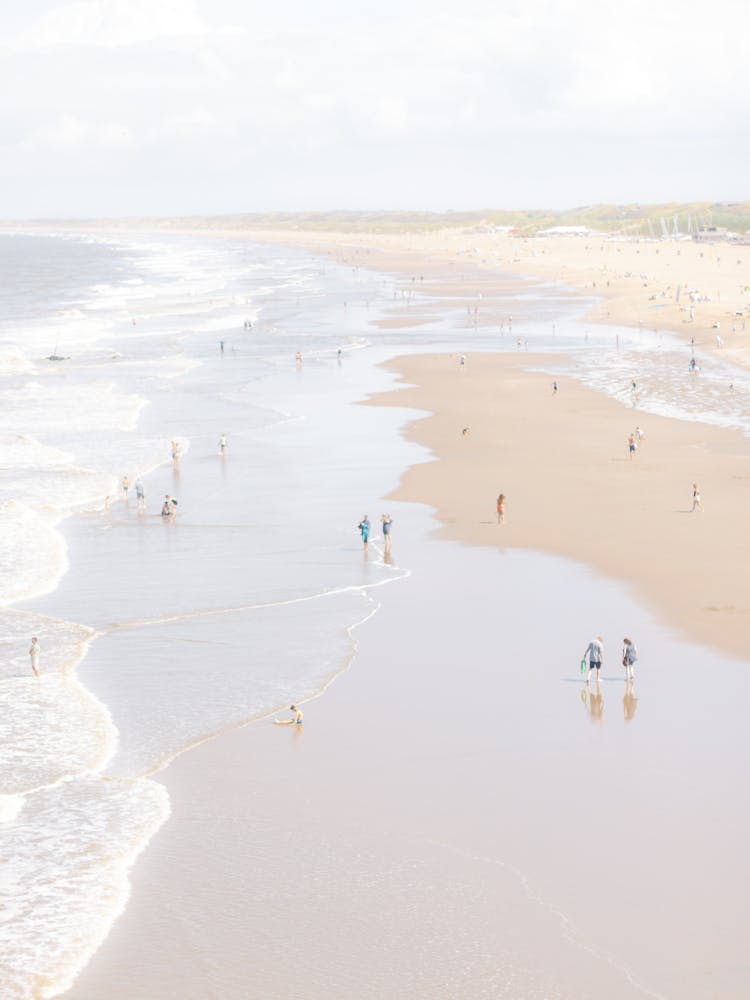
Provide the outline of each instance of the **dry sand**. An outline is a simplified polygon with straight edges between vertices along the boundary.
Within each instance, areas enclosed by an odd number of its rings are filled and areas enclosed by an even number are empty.
[[[125,914],[70,994],[73,1000],[261,997],[282,1000],[501,998],[741,997],[750,979],[743,937],[748,817],[736,794],[747,780],[744,721],[750,674],[709,650],[675,639],[656,619],[739,657],[750,596],[744,575],[744,514],[750,494],[750,451],[740,434],[643,415],[562,379],[553,398],[550,377],[523,371],[527,358],[470,355],[462,370],[455,357],[401,359],[395,367],[414,386],[375,401],[433,412],[408,432],[433,450],[437,461],[410,469],[395,495],[434,506],[442,523],[442,540],[405,541],[410,506],[396,508],[395,554],[415,573],[359,634],[361,650],[352,670],[307,711],[302,734],[259,724],[218,739],[175,761],[166,773],[175,815],[135,869],[133,898]],[[678,310],[659,310],[660,325],[713,344],[711,324],[744,301],[712,249],[649,244],[650,268],[640,267],[644,247],[565,240],[519,242],[498,234],[450,233],[424,236],[344,238],[297,234],[287,242],[318,248],[341,261],[401,275],[402,285],[438,293],[414,312],[397,303],[392,323],[405,326],[457,297],[499,311],[508,271],[564,280],[573,287],[605,294],[599,318],[630,324],[675,280],[707,291],[721,279],[722,303],[705,303],[694,326]],[[573,671],[593,628],[606,632],[609,654],[603,696],[588,696]],[[636,695],[624,694],[616,644],[626,626],[643,650]],[[529,549],[570,556],[613,579],[609,581],[565,561],[551,561]],[[635,460],[628,459],[627,437],[638,422],[647,433]],[[701,483],[706,513],[690,513],[692,481]],[[507,494],[506,524],[496,524],[495,496]],[[700,679],[721,668],[722,686],[701,686]],[[600,282],[605,258],[617,274]]]
[[[418,279],[438,276],[443,284],[452,273],[462,295],[471,295],[466,276],[479,275],[478,288],[486,298],[488,280],[506,288],[508,276],[533,277],[555,282],[598,300],[585,316],[586,321],[672,331],[702,350],[720,353],[743,367],[750,367],[750,246],[730,242],[702,243],[689,240],[622,240],[605,235],[517,237],[506,233],[454,228],[431,232],[387,233],[290,232],[278,230],[244,230],[244,234],[259,241],[299,246],[327,255],[339,262],[403,275],[408,287],[413,277],[416,290],[424,287]],[[487,321],[488,303],[480,303]]]
[[[540,549],[585,562],[608,576],[627,581],[642,601],[692,639],[711,644],[739,657],[747,656],[747,631],[750,620],[750,545],[745,528],[750,501],[750,441],[741,433],[644,414],[566,379],[556,379],[560,390],[553,395],[551,376],[528,371],[530,360],[506,355],[471,355],[464,367],[452,356],[403,358],[392,365],[412,387],[378,398],[377,403],[410,407],[432,413],[412,426],[408,436],[431,449],[438,461],[412,467],[394,496],[433,505],[443,525],[441,536],[472,543]],[[638,423],[646,434],[633,459],[629,458],[628,437]],[[507,495],[506,524],[496,524],[495,499],[500,492]],[[692,511],[692,482],[700,485],[705,512]],[[547,360],[536,355],[533,365]]]

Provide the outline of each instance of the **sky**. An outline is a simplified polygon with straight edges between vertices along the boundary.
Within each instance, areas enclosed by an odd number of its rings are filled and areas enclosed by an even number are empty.
[[[749,15],[743,0],[619,0],[494,0],[341,2],[336,0],[88,0],[0,2],[0,218],[171,215],[345,209],[462,210],[488,208],[570,208],[586,204],[747,199],[750,140],[745,51]]]

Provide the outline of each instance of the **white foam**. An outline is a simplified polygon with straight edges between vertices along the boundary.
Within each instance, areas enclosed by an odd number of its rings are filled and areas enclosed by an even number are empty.
[[[0,824],[14,821],[23,807],[25,800],[23,796],[19,795],[10,795],[0,794]]]
[[[166,789],[152,781],[111,781],[90,777],[69,781],[27,797],[23,808],[16,811],[15,820],[3,828],[3,851],[14,863],[3,865],[0,874],[0,898],[3,917],[0,927],[0,995],[5,998],[52,997],[66,990],[104,938],[126,902],[129,891],[127,873],[136,856],[170,813]]]
[[[67,567],[67,547],[61,535],[56,529],[60,516],[46,515],[12,501],[0,504],[0,604],[6,604],[50,592],[56,587]]]

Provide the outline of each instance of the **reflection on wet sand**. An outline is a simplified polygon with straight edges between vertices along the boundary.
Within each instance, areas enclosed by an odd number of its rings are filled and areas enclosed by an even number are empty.
[[[587,683],[581,694],[581,698],[592,722],[601,724],[603,720],[604,702],[600,687],[598,683],[594,689]]]
[[[602,724],[604,715],[604,701],[599,684],[592,686],[587,682],[581,692],[581,699],[592,722]],[[623,699],[624,722],[629,722],[633,720],[638,706],[638,699],[635,694],[633,681],[629,679],[626,683]]]
[[[634,692],[634,681],[629,679],[626,683],[625,693],[623,699],[624,718],[626,722],[632,721],[634,717],[637,708],[638,700]]]

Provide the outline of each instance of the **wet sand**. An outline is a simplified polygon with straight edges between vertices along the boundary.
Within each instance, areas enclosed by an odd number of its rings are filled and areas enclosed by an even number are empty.
[[[746,592],[739,549],[746,445],[740,435],[643,416],[561,379],[554,399],[549,376],[519,371],[519,359],[471,356],[461,372],[456,357],[401,359],[396,368],[419,388],[382,396],[376,402],[435,411],[408,431],[441,460],[412,468],[387,506],[395,519],[394,556],[413,575],[379,593],[380,612],[354,633],[360,647],[351,669],[306,707],[302,733],[261,721],[194,748],[157,777],[168,786],[174,814],[133,869],[131,904],[68,995],[75,1000],[173,998],[453,998],[740,998],[750,980],[743,930],[748,877],[743,855],[750,822],[741,793],[748,776],[745,712],[750,676],[740,643]],[[583,685],[577,666],[587,640],[598,631],[605,636],[607,660],[600,690]],[[625,633],[636,639],[641,656],[633,689],[625,686],[618,652]],[[647,431],[643,447],[631,463],[626,438],[637,421]],[[691,482],[701,482],[706,514],[689,513]],[[508,495],[507,524],[497,526],[493,502],[500,489]],[[435,264],[435,277],[447,295],[443,264]],[[440,522],[429,521],[425,504],[436,508]]]
[[[360,650],[352,668],[321,697],[306,704],[303,732],[257,723],[197,748],[174,762],[164,774],[174,813],[134,870],[132,899],[124,915],[69,995],[77,1000],[149,998],[324,998],[373,997],[537,998],[740,997],[749,978],[742,920],[749,878],[743,860],[749,815],[738,790],[747,780],[744,707],[750,688],[748,668],[676,639],[618,585],[568,561],[521,551],[467,547],[429,537],[429,524],[417,508],[394,504],[394,556],[413,567],[410,579],[382,591],[380,613],[355,632]],[[610,653],[599,694],[589,692],[576,673],[582,646],[592,629],[602,630]],[[622,628],[632,632],[642,650],[634,688],[628,693],[616,653]]]
[[[750,501],[750,441],[740,432],[655,416],[587,389],[570,379],[557,378],[558,392],[553,391],[553,376],[528,369],[557,363],[555,358],[472,354],[463,367],[455,355],[400,359],[391,366],[412,387],[378,397],[377,403],[427,410],[431,415],[412,424],[407,436],[431,450],[437,461],[412,467],[395,496],[436,506],[442,537],[478,544],[538,549],[583,561],[610,577],[628,582],[641,601],[666,621],[679,627],[687,637],[745,658],[750,602],[749,545],[745,528]],[[500,492],[507,496],[505,523],[498,526],[495,500]],[[638,425],[645,435],[632,459],[627,440]],[[704,511],[693,510],[692,483],[699,483]]]
[[[301,733],[261,721],[192,749],[156,777],[167,785],[174,812],[132,872],[132,900],[69,994],[75,1000],[150,998],[349,998],[533,998],[742,997],[750,977],[743,932],[748,880],[744,854],[750,819],[741,793],[748,777],[745,708],[750,692],[749,665],[690,639],[692,625],[646,595],[645,577],[632,586],[611,540],[637,495],[656,503],[656,486],[686,473],[694,451],[720,464],[736,470],[741,439],[729,432],[649,418],[642,450],[631,463],[625,443],[633,412],[563,380],[554,399],[549,377],[520,371],[526,359],[470,356],[462,372],[455,357],[426,357],[395,362],[404,377],[423,386],[380,396],[376,402],[436,407],[440,415],[417,421],[409,433],[434,446],[441,460],[412,467],[388,506],[394,518],[394,561],[412,570],[409,578],[378,591],[379,613],[354,632],[359,649],[351,668],[306,709]],[[728,511],[715,515],[724,486],[705,491],[706,514],[686,514],[684,493],[653,519],[654,545],[672,517],[690,533],[693,556],[701,552],[700,530],[722,538]],[[607,656],[601,687],[586,688],[577,669],[584,645],[595,632],[604,635]],[[640,652],[634,687],[626,687],[619,658],[622,635],[634,637]],[[560,535],[606,573],[532,548],[561,552]],[[497,525],[493,507],[500,468],[508,497],[507,524]],[[567,458],[553,428],[569,420],[564,441],[581,439],[580,454]],[[553,512],[558,485],[578,513]],[[471,434],[463,437],[456,415],[473,406]],[[614,477],[619,486],[590,509],[602,482]],[[104,638],[98,651],[110,660],[127,654]],[[513,408],[512,434],[499,435],[504,407]],[[649,564],[654,573],[665,559],[659,548]],[[444,525],[427,517],[427,502],[435,506]],[[380,559],[378,539],[369,558]],[[363,559],[353,541],[351,559]]]
[[[446,290],[471,299],[473,289],[478,321],[485,325],[507,320],[507,303],[492,303],[493,289],[501,293],[520,279],[540,279],[592,300],[583,317],[587,322],[671,331],[703,352],[714,353],[750,368],[750,246],[727,241],[703,242],[681,239],[635,239],[609,234],[525,236],[495,231],[490,227],[454,227],[424,232],[417,227],[405,232],[337,232],[305,231],[303,225],[292,231],[237,226],[227,232],[208,220],[197,232],[238,235],[263,242],[300,246],[343,264],[402,276],[405,292],[439,294],[435,280]]]

